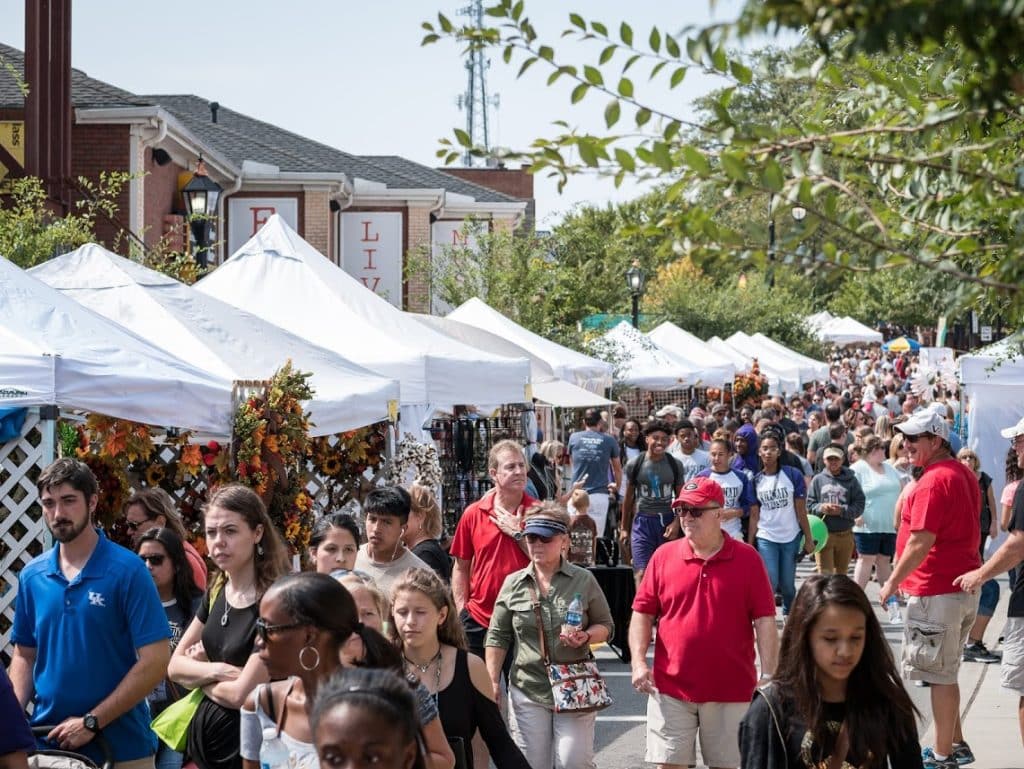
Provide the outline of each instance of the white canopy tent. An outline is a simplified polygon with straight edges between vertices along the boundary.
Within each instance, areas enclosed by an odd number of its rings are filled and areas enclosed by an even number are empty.
[[[657,345],[696,370],[704,386],[721,386],[732,384],[737,368],[734,362],[714,349],[698,337],[670,322],[665,321],[646,335]]]
[[[1019,338],[1015,341],[1010,337],[986,348],[958,358],[959,376],[963,395],[969,407],[967,445],[975,450],[981,462],[981,468],[992,477],[995,496],[997,501],[1005,484],[1005,459],[1009,443],[1000,435],[1000,431],[1017,423],[1024,415],[1024,361]]]
[[[730,358],[737,367],[738,372],[749,371],[752,365],[753,359],[757,357],[761,373],[768,379],[769,393],[774,394],[781,394],[785,392],[796,392],[799,388],[799,377],[797,372],[791,368],[778,369],[768,362],[762,359],[757,352],[750,353],[745,349],[739,349],[716,335],[707,340],[707,344],[720,354]]]
[[[836,317],[826,310],[807,316],[804,320],[805,325],[809,327],[812,331],[816,331]]]
[[[195,285],[197,290],[260,316],[317,345],[336,352],[376,373],[400,381],[400,399],[407,424],[422,426],[435,409],[448,409],[457,404],[523,403],[529,378],[529,362],[485,353],[455,341],[420,324],[377,295],[329,261],[287,225],[281,217],[274,214],[261,229],[221,266]]]
[[[591,343],[591,349],[607,355],[615,362],[615,381],[619,384],[655,391],[674,390],[696,385],[697,378],[692,370],[628,323],[623,321]]]
[[[881,343],[884,337],[881,333],[850,317],[836,317],[815,328],[813,333],[819,340],[841,347],[846,345],[862,343],[867,344]]]
[[[202,371],[155,347],[133,333],[82,306],[0,257],[0,405],[7,407],[55,405],[153,425],[191,429],[218,436],[230,434],[232,383],[228,379]]]
[[[562,346],[526,329],[490,307],[479,298],[473,297],[448,314],[448,318],[488,331],[512,342],[548,364],[556,377],[602,395],[612,384],[612,365]]]
[[[150,340],[153,344],[203,370],[230,380],[266,380],[290,358],[297,370],[311,372],[315,397],[305,406],[310,410],[313,436],[338,433],[388,419],[388,401],[399,402],[399,382],[375,374],[259,318],[191,288],[171,278],[112,253],[96,244],[90,244],[31,269],[30,273],[73,300]]]
[[[829,367],[824,361],[816,360],[793,350],[777,342],[764,334],[758,332],[749,336],[753,342],[772,354],[779,356],[782,362],[797,366],[801,374],[801,383],[819,380],[827,381],[829,377]]]
[[[555,376],[552,369],[545,361],[511,342],[488,331],[465,324],[447,317],[443,318],[430,315],[408,313],[416,320],[463,343],[491,353],[513,358],[524,357],[530,361],[531,371],[531,385],[534,397],[549,405],[564,408],[577,408],[610,405],[614,402]]]

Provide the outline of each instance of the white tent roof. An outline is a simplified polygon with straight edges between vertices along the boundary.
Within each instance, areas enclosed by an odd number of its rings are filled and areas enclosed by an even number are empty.
[[[698,337],[670,322],[665,321],[646,335],[659,346],[695,370],[705,386],[722,386],[732,383],[737,369],[733,361],[715,350]]]
[[[828,310],[823,310],[808,316],[804,319],[804,323],[814,332],[835,318]]]
[[[801,382],[811,382],[815,380],[827,381],[829,377],[829,367],[824,361],[816,360],[788,348],[763,334],[758,332],[750,336],[753,341],[772,354],[780,356],[782,360],[796,366],[801,371]]]
[[[881,333],[850,317],[836,317],[817,327],[814,331],[814,335],[822,341],[840,346],[859,343],[881,343],[884,337]]]
[[[225,378],[202,371],[153,346],[131,332],[85,308],[26,273],[4,258],[0,258],[0,405],[13,407],[51,404],[149,424],[197,430],[220,436],[230,433],[232,383]]]
[[[466,301],[446,316],[462,323],[486,330],[512,342],[548,364],[556,376],[593,392],[602,393],[612,385],[612,365],[562,346],[526,329],[490,307],[478,298],[474,297]]]
[[[244,311],[199,292],[171,278],[112,253],[96,244],[90,244],[36,267],[30,273],[77,302],[148,339],[157,346],[202,369],[231,380],[265,380],[290,358],[297,370],[313,373],[310,382],[316,396],[307,404],[314,427],[309,431],[313,436],[338,433],[387,419],[389,400],[398,402],[399,388],[396,380],[383,378]]]
[[[797,370],[791,367],[779,368],[771,362],[764,360],[756,349],[752,352],[748,343],[741,348],[714,335],[706,341],[712,348],[721,354],[731,358],[737,367],[737,371],[749,371],[752,365],[753,359],[757,357],[761,373],[768,379],[769,390],[772,394],[791,393],[799,390],[799,376]]]
[[[524,357],[531,362],[531,383],[534,397],[549,405],[566,408],[608,405],[614,402],[554,376],[552,368],[543,360],[511,342],[488,331],[445,317],[407,313],[418,321],[463,343],[491,353],[513,358]]]
[[[628,323],[622,321],[613,328],[591,343],[591,349],[604,351],[616,364],[615,379],[617,383],[649,390],[674,390],[696,384],[697,378],[692,370]]]
[[[423,326],[371,291],[329,261],[286,224],[278,215],[273,215],[260,230],[221,266],[195,285],[196,289],[250,312],[384,376],[400,380],[401,404],[430,404],[436,408],[449,408],[455,404],[522,403],[529,378],[529,363],[522,359],[514,360],[480,352]]]

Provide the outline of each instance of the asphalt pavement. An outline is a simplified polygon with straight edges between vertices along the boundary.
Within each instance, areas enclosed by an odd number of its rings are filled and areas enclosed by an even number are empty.
[[[1024,752],[1018,726],[1017,697],[999,687],[999,664],[963,663],[960,673],[962,718],[966,738],[976,756],[973,769],[1024,769]],[[614,705],[598,714],[595,741],[596,753],[595,762],[598,769],[629,769],[650,766],[644,763],[646,698],[632,689],[629,666],[621,662],[612,650],[605,646],[594,650],[614,701]],[[933,739],[928,689],[908,683],[907,689],[922,715],[919,727],[922,745],[932,745]],[[1008,596],[1008,581],[1004,574],[1000,581],[1001,593],[999,605],[987,631],[985,641],[991,649],[999,650],[997,641],[1005,621]],[[888,624],[888,618],[878,604],[878,585],[872,582],[868,587],[868,592],[895,657],[899,660],[902,626]],[[798,566],[798,585],[813,572],[813,563],[805,561]],[[653,654],[653,644],[648,659]]]

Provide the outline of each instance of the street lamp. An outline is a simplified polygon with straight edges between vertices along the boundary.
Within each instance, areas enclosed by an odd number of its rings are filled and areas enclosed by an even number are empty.
[[[768,234],[769,238],[768,253],[768,258],[769,264],[767,274],[767,281],[770,288],[774,288],[775,282],[774,272],[776,257],[776,232],[774,215],[772,211],[773,196],[770,196],[769,203],[769,221]],[[807,216],[807,209],[799,205],[791,207],[791,215],[796,222],[801,223]]]
[[[632,324],[634,328],[639,328],[639,300],[644,292],[646,279],[646,274],[635,259],[630,268],[626,270],[625,275],[632,299]]]
[[[182,196],[192,235],[196,243],[195,258],[201,268],[208,267],[208,254],[211,243],[211,223],[215,220],[218,202],[223,188],[208,176],[205,165],[200,157],[192,177],[182,188]]]

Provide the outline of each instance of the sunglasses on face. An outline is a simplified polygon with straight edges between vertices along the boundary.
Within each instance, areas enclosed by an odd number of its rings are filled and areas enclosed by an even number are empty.
[[[138,530],[140,526],[152,520],[152,518],[147,518],[140,521],[134,521],[126,519],[126,523],[129,530],[133,532]]]
[[[545,536],[533,533],[526,533],[525,538],[528,543],[535,543],[540,542],[544,544],[550,543],[555,538],[552,536]]]
[[[696,519],[701,517],[706,512],[714,511],[720,509],[719,507],[705,508],[699,508],[680,506],[675,508],[678,516],[681,517],[688,515]]]
[[[268,624],[262,617],[258,617],[255,622],[255,626],[257,635],[263,642],[267,642],[270,634],[278,632],[297,628],[302,626],[302,623],[276,624],[278,625]]]
[[[155,567],[162,566],[167,556],[160,554],[156,554],[154,555],[139,555],[140,559],[144,561],[147,565],[151,565]]]
[[[904,438],[905,442],[910,443],[917,443],[922,437],[928,437],[924,434],[919,434],[917,435],[905,435]]]

